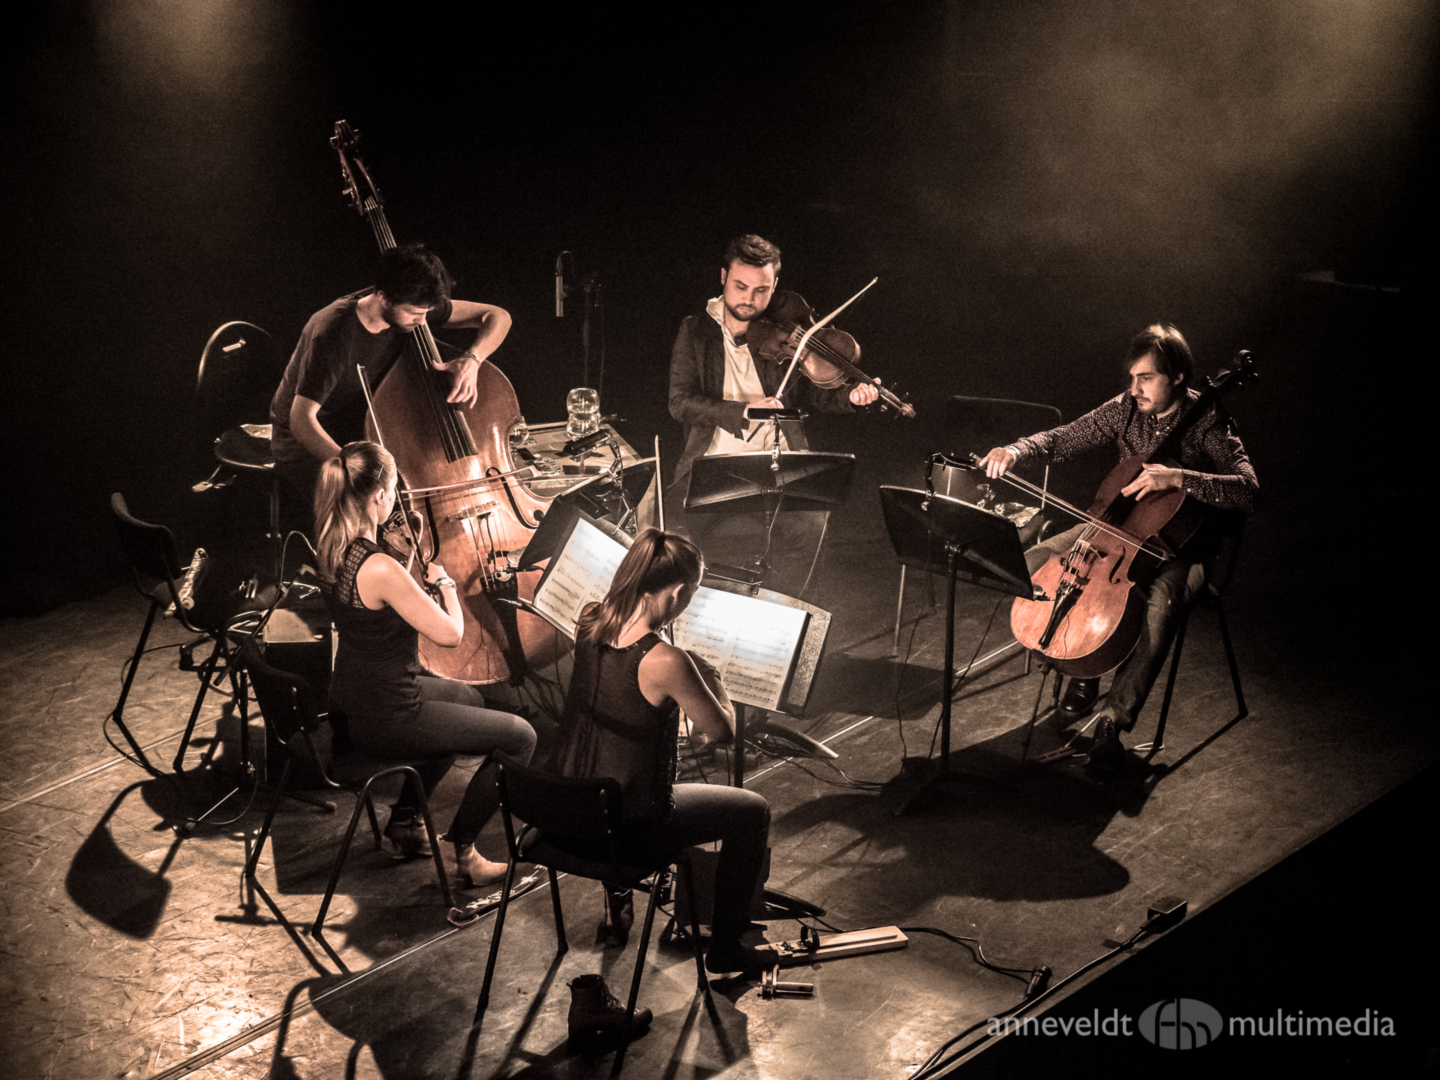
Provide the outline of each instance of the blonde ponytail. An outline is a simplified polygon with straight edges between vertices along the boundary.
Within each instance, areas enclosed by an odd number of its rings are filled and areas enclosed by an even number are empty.
[[[351,543],[370,528],[365,506],[374,493],[389,487],[396,475],[395,459],[382,447],[367,440],[348,443],[338,456],[323,462],[317,483],[314,504],[317,538],[317,557],[321,579],[332,583]]]

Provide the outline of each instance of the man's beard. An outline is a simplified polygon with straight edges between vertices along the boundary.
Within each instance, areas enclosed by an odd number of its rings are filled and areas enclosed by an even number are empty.
[[[754,305],[748,305],[750,310],[748,314],[743,313],[722,300],[726,311],[736,322],[747,323],[754,320],[762,313],[755,309]]]

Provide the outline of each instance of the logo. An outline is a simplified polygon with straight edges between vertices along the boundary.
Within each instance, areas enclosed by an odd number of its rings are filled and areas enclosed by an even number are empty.
[[[1201,1000],[1183,998],[1163,999],[1150,1006],[1140,1016],[1138,1027],[1144,1038],[1162,1049],[1189,1050],[1207,1046],[1223,1033],[1225,1022],[1219,1011]]]

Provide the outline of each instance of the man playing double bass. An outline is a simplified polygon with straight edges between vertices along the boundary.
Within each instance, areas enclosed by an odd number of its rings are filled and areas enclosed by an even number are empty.
[[[998,478],[1017,465],[1039,460],[1059,463],[1091,450],[1113,445],[1122,459],[1134,455],[1148,457],[1188,411],[1199,395],[1193,388],[1193,358],[1187,342],[1175,327],[1157,324],[1146,328],[1132,341],[1125,358],[1129,389],[1069,424],[990,450],[981,463],[989,478]],[[1147,607],[1136,648],[1116,671],[1104,705],[1097,717],[1091,761],[1100,768],[1115,768],[1123,759],[1120,731],[1130,732],[1170,648],[1181,614],[1202,588],[1217,541],[1217,527],[1205,528],[1178,555],[1164,562],[1148,586]],[[1217,405],[1195,420],[1181,438],[1178,467],[1149,463],[1121,493],[1139,498],[1181,487],[1187,496],[1223,512],[1241,513],[1250,511],[1258,486],[1253,468],[1230,419]],[[1082,522],[1027,551],[1027,564],[1033,576],[1052,556],[1066,554],[1084,527]],[[1072,679],[1060,710],[1073,719],[1090,713],[1099,694],[1097,679]]]
[[[373,391],[404,351],[409,335],[424,321],[432,327],[473,328],[478,331],[467,351],[442,366],[453,381],[448,401],[467,405],[476,399],[476,370],[504,341],[512,322],[508,313],[497,306],[449,298],[452,281],[439,258],[418,242],[389,249],[381,254],[373,288],[342,297],[309,318],[271,404],[272,444],[277,470],[310,504],[321,463],[338,455],[342,444],[363,437],[365,404],[356,366],[363,367]]]

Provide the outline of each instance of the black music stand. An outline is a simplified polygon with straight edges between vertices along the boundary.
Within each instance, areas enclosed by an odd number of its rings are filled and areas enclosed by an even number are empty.
[[[769,510],[775,507],[786,510],[829,510],[842,503],[847,495],[855,464],[855,455],[801,451],[761,451],[730,455],[702,456],[694,460],[684,507],[687,511],[704,513]]]
[[[894,813],[900,817],[929,787],[961,776],[950,768],[950,741],[954,670],[954,630],[955,584],[958,579],[1015,596],[1032,597],[1033,589],[1016,526],[1004,517],[959,500],[914,489],[882,485],[880,494],[887,531],[901,563],[931,573],[944,574],[947,580],[944,668],[941,696],[941,748],[938,766]]]
[[[698,457],[693,463],[684,506],[688,513],[723,513],[765,512],[766,548],[751,563],[757,569],[756,584],[762,583],[769,569],[768,559],[771,529],[775,516],[782,511],[823,511],[826,515],[846,499],[854,471],[855,455],[799,451],[781,451],[777,447],[768,451]]]

